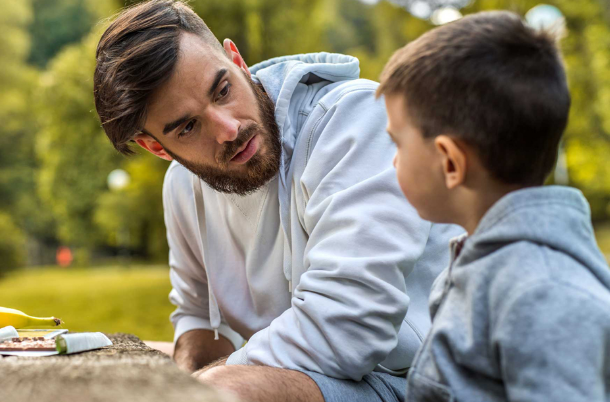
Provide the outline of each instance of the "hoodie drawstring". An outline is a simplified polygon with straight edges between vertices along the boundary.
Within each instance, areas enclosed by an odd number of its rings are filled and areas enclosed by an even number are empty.
[[[220,313],[216,299],[212,291],[211,286],[209,280],[208,281],[209,305],[209,309],[210,319],[211,325],[214,331],[214,340],[219,340],[218,333],[218,329],[221,322]]]
[[[203,241],[204,237],[203,232],[205,228],[204,220],[205,214],[203,206],[203,194],[200,179],[194,175],[192,177],[192,185],[194,193],[195,208],[199,230],[199,244],[201,255],[204,255]],[[214,332],[214,339],[219,340],[218,331],[221,321],[220,311],[215,297],[212,291],[209,277],[208,280],[209,311],[211,325]]]

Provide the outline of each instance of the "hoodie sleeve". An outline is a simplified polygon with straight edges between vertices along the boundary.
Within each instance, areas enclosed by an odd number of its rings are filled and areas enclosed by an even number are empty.
[[[170,279],[172,287],[169,297],[170,302],[178,308],[169,316],[175,330],[174,343],[182,334],[195,329],[204,329],[213,330],[209,315],[208,284],[201,251],[198,241],[197,226],[194,209],[191,174],[181,166],[174,162],[170,167],[165,177],[163,188],[163,200],[165,221],[169,248]],[[235,332],[223,320],[217,331],[232,342],[237,350],[243,341],[240,335]]]
[[[610,324],[607,307],[587,293],[568,284],[547,281],[529,287],[507,301],[507,308],[498,315],[498,321],[493,330],[493,342],[501,364],[502,376],[506,386],[507,400],[512,401],[605,401],[607,396],[607,367],[610,354]]]
[[[307,164],[298,186],[304,195],[303,205],[299,207],[301,226],[308,236],[304,259],[305,271],[294,291],[291,307],[264,329],[255,334],[244,348],[231,356],[228,363],[264,365],[317,372],[335,378],[359,380],[382,362],[397,345],[399,330],[410,304],[404,280],[424,251],[431,225],[420,218],[401,193],[392,164],[395,149],[385,130],[386,118],[383,102],[374,100],[374,89],[370,86],[345,93],[333,106],[320,105],[325,111],[315,122],[317,129],[312,133]]]

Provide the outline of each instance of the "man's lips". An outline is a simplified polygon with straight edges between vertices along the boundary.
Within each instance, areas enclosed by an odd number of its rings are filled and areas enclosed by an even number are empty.
[[[246,163],[255,154],[258,149],[258,135],[254,135],[250,140],[240,147],[234,157],[229,161],[241,164]]]

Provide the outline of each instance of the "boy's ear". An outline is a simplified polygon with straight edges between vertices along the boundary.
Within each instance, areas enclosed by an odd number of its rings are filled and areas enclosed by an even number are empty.
[[[224,39],[223,43],[223,47],[226,53],[232,62],[245,72],[251,78],[251,74],[247,65],[240,54],[236,46],[232,40],[228,39]]]
[[[434,138],[434,143],[437,150],[441,155],[442,165],[446,185],[448,189],[453,189],[464,183],[467,171],[467,158],[465,153],[458,144],[452,137],[445,135],[441,135]]]
[[[134,136],[134,141],[141,147],[156,156],[168,161],[172,161],[173,159],[165,150],[161,144],[155,139],[147,134],[142,133]]]

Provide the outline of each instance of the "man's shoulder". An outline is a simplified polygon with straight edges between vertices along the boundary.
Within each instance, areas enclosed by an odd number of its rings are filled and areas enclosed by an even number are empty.
[[[172,161],[165,174],[163,186],[163,193],[164,201],[167,202],[170,198],[174,199],[177,195],[181,195],[181,198],[190,194],[192,194],[192,186],[193,174],[183,166],[174,160]]]
[[[170,164],[166,172],[164,179],[164,186],[169,184],[174,185],[184,185],[188,184],[190,188],[190,184],[192,179],[192,173],[187,169],[176,161],[174,159]]]
[[[333,88],[318,102],[325,110],[329,110],[332,106],[346,106],[355,102],[364,102],[362,101],[376,102],[375,93],[379,83],[366,79],[361,78],[352,80],[340,81],[333,84]],[[379,102],[383,106],[383,102]]]
[[[337,156],[332,148],[337,148],[337,153],[346,152],[350,147],[361,146],[365,144],[380,143],[384,145],[377,147],[368,147],[366,154],[370,157],[375,154],[390,161],[395,151],[389,137],[385,133],[387,118],[383,101],[375,98],[375,92],[379,84],[373,81],[361,79],[338,82],[333,84],[333,88],[318,101],[318,107],[309,117],[304,129],[304,134],[299,140],[307,144],[308,155],[312,152],[321,138],[326,151]]]
[[[330,185],[324,189],[335,192],[357,184],[378,175],[376,182],[389,186],[397,185],[394,172],[383,175],[382,173],[392,168],[392,159],[395,153],[395,147],[386,132],[387,118],[383,102],[375,98],[375,91],[378,84],[370,80],[359,79],[345,82],[337,85],[318,102],[318,107],[309,115],[298,138],[293,156],[292,170],[294,177],[304,185],[304,196],[306,200],[325,178]]]

